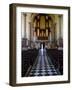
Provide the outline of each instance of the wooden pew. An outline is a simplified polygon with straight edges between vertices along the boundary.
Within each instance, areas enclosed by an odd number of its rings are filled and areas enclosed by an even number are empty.
[[[58,50],[59,62],[59,70],[61,73],[62,75],[63,73],[63,50]]]
[[[52,62],[56,69],[58,66],[58,50],[56,49],[48,49],[47,52],[48,56],[50,57]]]
[[[50,57],[52,62],[55,67],[55,68],[59,70],[62,75],[63,73],[63,50],[53,49],[47,49],[47,53],[49,57]]]
[[[23,78],[26,74],[30,66],[31,67],[32,67],[36,59],[38,54],[38,50],[34,49],[30,49],[26,50],[22,50],[22,76]]]

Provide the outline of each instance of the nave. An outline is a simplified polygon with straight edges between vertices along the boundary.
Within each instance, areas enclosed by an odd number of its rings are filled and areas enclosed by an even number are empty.
[[[41,49],[36,50],[38,49],[31,49],[24,51],[26,50],[22,50],[22,65],[21,76],[24,77],[40,76],[46,76],[59,75],[63,75],[63,50],[61,49],[51,49],[39,48]]]
[[[55,14],[51,14],[35,13],[22,13],[21,15],[22,27],[21,25],[22,31],[21,29],[22,33],[21,46],[22,47],[21,52],[21,76],[24,77],[38,76],[42,76],[63,75],[63,15]]]
[[[38,55],[38,56],[35,63],[32,68],[30,72],[29,76],[47,76],[56,75],[60,75],[60,72],[57,70],[55,68],[49,56],[47,55],[46,50],[46,49],[40,49]]]

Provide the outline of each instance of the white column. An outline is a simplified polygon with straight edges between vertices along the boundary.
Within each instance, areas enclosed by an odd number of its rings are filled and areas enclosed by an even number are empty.
[[[21,14],[21,24],[22,22],[21,27],[21,34],[23,39],[24,37],[24,32],[25,34],[24,29],[24,22],[25,22],[24,18],[24,14]]]
[[[22,14],[21,17],[21,21],[22,25],[21,23],[22,27],[21,25],[22,32],[21,30],[22,38],[27,38],[26,27],[26,14]]]
[[[57,27],[58,31],[57,33],[59,34],[57,34],[58,38],[61,38],[63,35],[63,17],[60,15],[59,14],[57,21],[57,25],[58,29]]]
[[[63,16],[61,16],[61,36],[63,39]]]
[[[59,38],[61,38],[61,15],[59,15]]]
[[[26,23],[26,27],[27,39],[30,40],[30,28],[31,18],[31,14],[27,14]]]
[[[26,38],[26,14],[24,14],[24,38]]]
[[[31,22],[29,22],[29,37],[31,41]]]

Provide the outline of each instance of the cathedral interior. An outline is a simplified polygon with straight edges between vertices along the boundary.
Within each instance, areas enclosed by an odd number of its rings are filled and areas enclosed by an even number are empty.
[[[45,76],[62,75],[63,75],[63,15],[59,14],[52,14],[36,13],[21,13],[21,41],[22,55],[21,76],[24,77]]]

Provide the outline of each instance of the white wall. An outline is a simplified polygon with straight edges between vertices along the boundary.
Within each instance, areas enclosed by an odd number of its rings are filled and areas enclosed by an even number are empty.
[[[12,3],[28,3],[43,4],[55,5],[59,6],[57,5],[62,5],[71,6],[71,12],[72,10],[72,0],[0,0],[0,90],[72,90],[72,82],[70,84],[63,84],[49,85],[35,86],[29,86],[23,87],[25,86],[21,87],[12,87],[8,85],[9,79],[9,4]],[[71,18],[72,16],[72,11],[71,13]],[[70,35],[71,33],[72,34],[72,32],[72,31],[71,31]],[[71,77],[71,82],[72,80],[72,79]],[[72,22],[72,17],[71,20]],[[71,74],[72,76],[72,71]],[[72,27],[70,28],[72,29]],[[72,35],[71,36],[72,39]],[[72,64],[72,62],[70,63]],[[72,69],[72,65],[71,66]],[[71,43],[72,45],[72,42]],[[72,51],[72,48],[71,49]],[[71,58],[72,60],[72,57]]]

